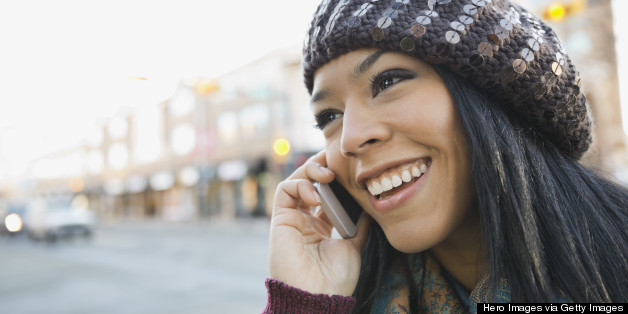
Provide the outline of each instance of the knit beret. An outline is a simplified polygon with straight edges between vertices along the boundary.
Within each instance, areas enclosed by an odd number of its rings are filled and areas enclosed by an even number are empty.
[[[325,0],[319,6],[305,40],[303,62],[304,81],[311,94],[313,86],[313,76],[316,70],[334,58],[356,49],[372,47],[385,51],[400,51],[447,68],[473,84],[500,105],[519,117],[546,140],[551,142],[569,156],[580,158],[591,144],[591,120],[587,110],[587,102],[581,90],[581,80],[576,69],[553,30],[541,20],[516,4],[505,0]]]

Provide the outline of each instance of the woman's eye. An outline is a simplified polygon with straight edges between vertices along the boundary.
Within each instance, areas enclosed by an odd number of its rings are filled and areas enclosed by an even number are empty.
[[[341,117],[342,113],[336,110],[323,110],[323,111],[315,115],[316,124],[315,127],[322,130],[323,129],[330,123],[334,121],[336,119]]]
[[[401,78],[388,78],[384,80],[379,84],[380,91],[383,90],[384,90],[401,80]]]
[[[373,91],[373,97],[377,96],[381,92],[404,80],[409,79],[414,77],[414,73],[404,70],[390,70],[376,75],[371,78],[372,89]]]

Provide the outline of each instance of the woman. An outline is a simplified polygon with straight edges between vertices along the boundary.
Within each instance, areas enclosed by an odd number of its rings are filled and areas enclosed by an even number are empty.
[[[269,301],[265,312],[350,312],[358,313],[419,312],[475,312],[477,302],[626,302],[628,298],[628,191],[600,177],[577,162],[590,146],[590,121],[578,74],[551,28],[508,0],[323,1],[316,12],[304,51],[304,74],[317,124],[326,138],[326,147],[278,186],[271,223]],[[310,208],[321,204],[312,182],[328,183],[335,179],[346,188],[367,213],[353,239],[331,239],[331,222],[320,209],[312,213]]]

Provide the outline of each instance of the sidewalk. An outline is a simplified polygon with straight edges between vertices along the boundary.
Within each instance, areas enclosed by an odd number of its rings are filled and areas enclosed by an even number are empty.
[[[223,219],[219,218],[190,221],[170,221],[154,219],[136,220],[123,220],[111,222],[99,222],[97,229],[112,231],[132,231],[153,232],[168,233],[175,232],[179,235],[186,234],[204,233],[215,234],[257,234],[267,237],[269,233],[270,219],[267,217],[243,217],[232,219]]]

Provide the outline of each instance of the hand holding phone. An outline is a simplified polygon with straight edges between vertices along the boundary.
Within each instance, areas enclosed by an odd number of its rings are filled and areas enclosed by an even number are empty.
[[[355,236],[357,232],[357,228],[360,218],[363,213],[363,209],[341,184],[334,180],[327,184],[315,182],[314,185],[321,197],[321,207],[340,235],[344,238],[351,238]]]
[[[370,220],[366,214],[359,214],[363,211],[356,202],[346,201],[350,195],[337,183],[319,186],[319,193],[315,189],[312,182],[331,182],[336,175],[327,167],[325,150],[309,159],[306,163],[297,169],[286,179],[278,184],[273,206],[269,239],[269,263],[270,277],[297,288],[316,294],[321,294],[351,296],[355,290],[360,273],[361,253],[369,233]],[[350,239],[337,239],[330,236],[333,230],[332,219],[340,234],[346,237],[356,235]],[[311,212],[312,206],[320,206],[324,211]],[[343,225],[341,221],[349,222]]]

